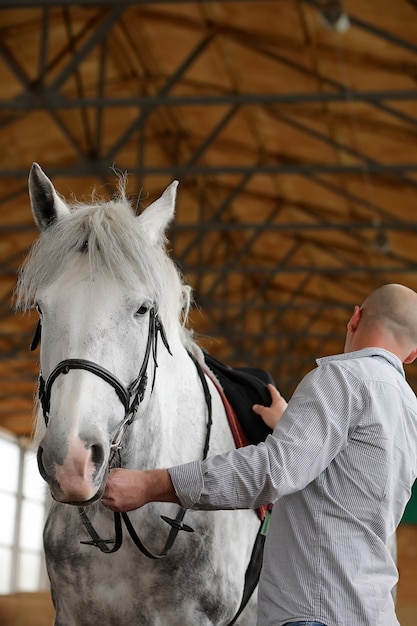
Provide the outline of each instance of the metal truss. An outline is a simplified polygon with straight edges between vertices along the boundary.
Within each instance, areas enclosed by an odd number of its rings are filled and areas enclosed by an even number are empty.
[[[174,256],[195,290],[196,304],[206,315],[199,331],[212,337],[206,345],[230,364],[255,363],[271,371],[285,395],[290,394],[317,354],[342,348],[345,317],[371,286],[409,276],[415,285],[417,257],[389,243],[393,235],[416,236],[416,216],[387,208],[377,193],[362,193],[356,189],[363,180],[380,189],[398,190],[398,195],[417,188],[417,161],[379,159],[347,141],[315,126],[299,111],[322,111],[330,105],[349,110],[360,104],[371,112],[362,124],[372,124],[372,113],[382,117],[393,132],[417,134],[417,118],[400,105],[417,101],[417,88],[352,89],[345,81],[326,76],[318,67],[308,66],[257,32],[208,20],[204,31],[189,21],[189,30],[195,29],[194,43],[168,76],[159,76],[152,91],[135,94],[107,94],[106,83],[110,62],[109,37],[130,10],[140,7],[142,20],[154,18],[158,5],[184,5],[197,3],[154,0],[115,3],[106,0],[77,2],[77,6],[94,9],[82,30],[72,30],[72,1],[3,0],[0,5],[0,23],[4,9],[39,9],[40,34],[35,76],[30,73],[9,41],[0,37],[0,59],[20,89],[12,98],[0,98],[0,130],[5,137],[10,129],[34,112],[43,112],[71,149],[72,159],[56,159],[46,165],[50,178],[83,179],[109,184],[113,164],[130,174],[137,190],[151,188],[154,180],[179,178],[198,208],[198,218],[181,217],[170,232]],[[176,90],[221,36],[300,78],[318,83],[321,89],[279,92],[227,91],[208,86],[199,93],[190,88],[185,96]],[[251,152],[241,163],[225,163],[213,158],[213,150],[224,145],[226,152],[232,148],[222,138],[242,114],[257,109],[274,125],[280,126],[340,156],[333,161],[297,156],[278,146]],[[10,298],[15,271],[36,230],[30,221],[2,222],[1,211],[26,197],[27,162],[17,164],[0,163],[0,236],[21,235],[22,249],[1,259],[2,275],[9,286],[0,305],[0,319],[7,323],[11,317]],[[293,177],[350,208],[351,216],[326,210],[313,200],[303,201],[288,197],[275,181]],[[413,56],[417,54],[417,44],[349,13],[350,26]],[[31,327],[27,323],[22,334],[18,330],[1,332],[3,363],[23,359]],[[178,112],[197,108],[203,112],[221,111],[211,129],[189,137]],[[237,218],[236,205],[243,199],[267,206],[262,219]],[[129,121],[106,144],[103,140],[105,115],[123,116],[125,110]],[[156,163],[147,154],[148,137],[156,135],[155,118],[166,120],[158,141],[163,160]],[[51,31],[59,18],[66,33],[61,49],[50,56]],[[98,57],[94,86],[84,84],[83,65],[93,51]],[[276,0],[277,5],[288,3],[322,12],[327,3],[308,0]],[[277,193],[262,195],[253,182],[263,177],[273,178]],[[262,249],[264,238],[273,233],[282,238],[282,249]],[[316,263],[307,264],[303,251],[307,248],[318,255]],[[254,11],[254,3],[244,0],[226,0]],[[297,219],[282,219],[284,206],[297,213]],[[79,116],[80,129],[68,122],[70,114]],[[369,250],[367,260],[358,256],[361,249]],[[339,244],[326,244],[336,236]],[[198,4],[215,4],[210,0]]]

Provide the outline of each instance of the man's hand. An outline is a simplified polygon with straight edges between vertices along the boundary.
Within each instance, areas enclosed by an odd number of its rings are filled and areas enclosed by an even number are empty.
[[[270,407],[256,404],[252,406],[252,410],[261,417],[266,424],[268,426],[273,430],[280,419],[288,404],[274,385],[268,383],[268,389],[271,395],[272,402]]]
[[[164,469],[142,471],[127,469],[112,469],[109,474],[104,493],[101,500],[102,504],[107,508],[113,511],[126,512],[139,508],[152,501],[167,502],[179,502],[174,490],[168,471]]]

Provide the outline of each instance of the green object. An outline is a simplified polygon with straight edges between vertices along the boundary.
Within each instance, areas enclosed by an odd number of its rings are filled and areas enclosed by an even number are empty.
[[[412,489],[412,494],[410,499],[406,507],[403,517],[401,521],[402,523],[413,524],[417,524],[417,480]]]
[[[261,535],[266,536],[268,531],[269,527],[271,512],[269,509],[266,512],[264,520],[260,531]]]

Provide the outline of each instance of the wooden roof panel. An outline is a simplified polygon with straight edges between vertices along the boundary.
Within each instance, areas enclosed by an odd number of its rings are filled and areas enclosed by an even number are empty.
[[[172,253],[195,291],[196,306],[190,320],[215,355],[237,366],[249,362],[270,369],[285,396],[289,395],[319,354],[342,350],[349,311],[374,287],[392,280],[417,288],[416,204],[417,62],[416,8],[406,0],[347,0],[339,6],[349,16],[350,28],[341,33],[324,26],[328,0],[212,1],[175,3],[162,1],[117,3],[82,1],[74,5],[32,0],[3,2],[0,11],[0,119],[2,143],[0,154],[0,312],[0,374],[5,385],[0,395],[0,425],[18,434],[30,433],[32,394],[36,386],[37,355],[27,352],[37,317],[12,312],[12,294],[19,266],[37,234],[27,197],[27,176],[33,160],[39,162],[64,197],[88,200],[93,190],[107,197],[115,192],[118,182],[112,167],[130,172],[126,190],[138,210],[152,202],[174,178],[179,180],[176,219],[169,231]],[[417,390],[417,375],[411,365],[408,377]]]

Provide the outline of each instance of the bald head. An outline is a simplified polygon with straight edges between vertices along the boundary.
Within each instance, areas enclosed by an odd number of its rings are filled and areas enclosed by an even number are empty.
[[[411,289],[399,284],[387,284],[375,290],[366,298],[361,307],[357,307],[348,325],[348,334],[345,348],[358,350],[364,347],[377,346],[385,348],[400,357],[403,362],[411,362],[415,357],[411,358],[410,353],[417,349],[417,293]]]
[[[393,333],[400,336],[405,335],[417,344],[417,293],[409,288],[399,284],[387,284],[377,289],[368,296],[361,307],[364,315],[364,321],[367,323],[373,323],[378,322],[384,325]]]

